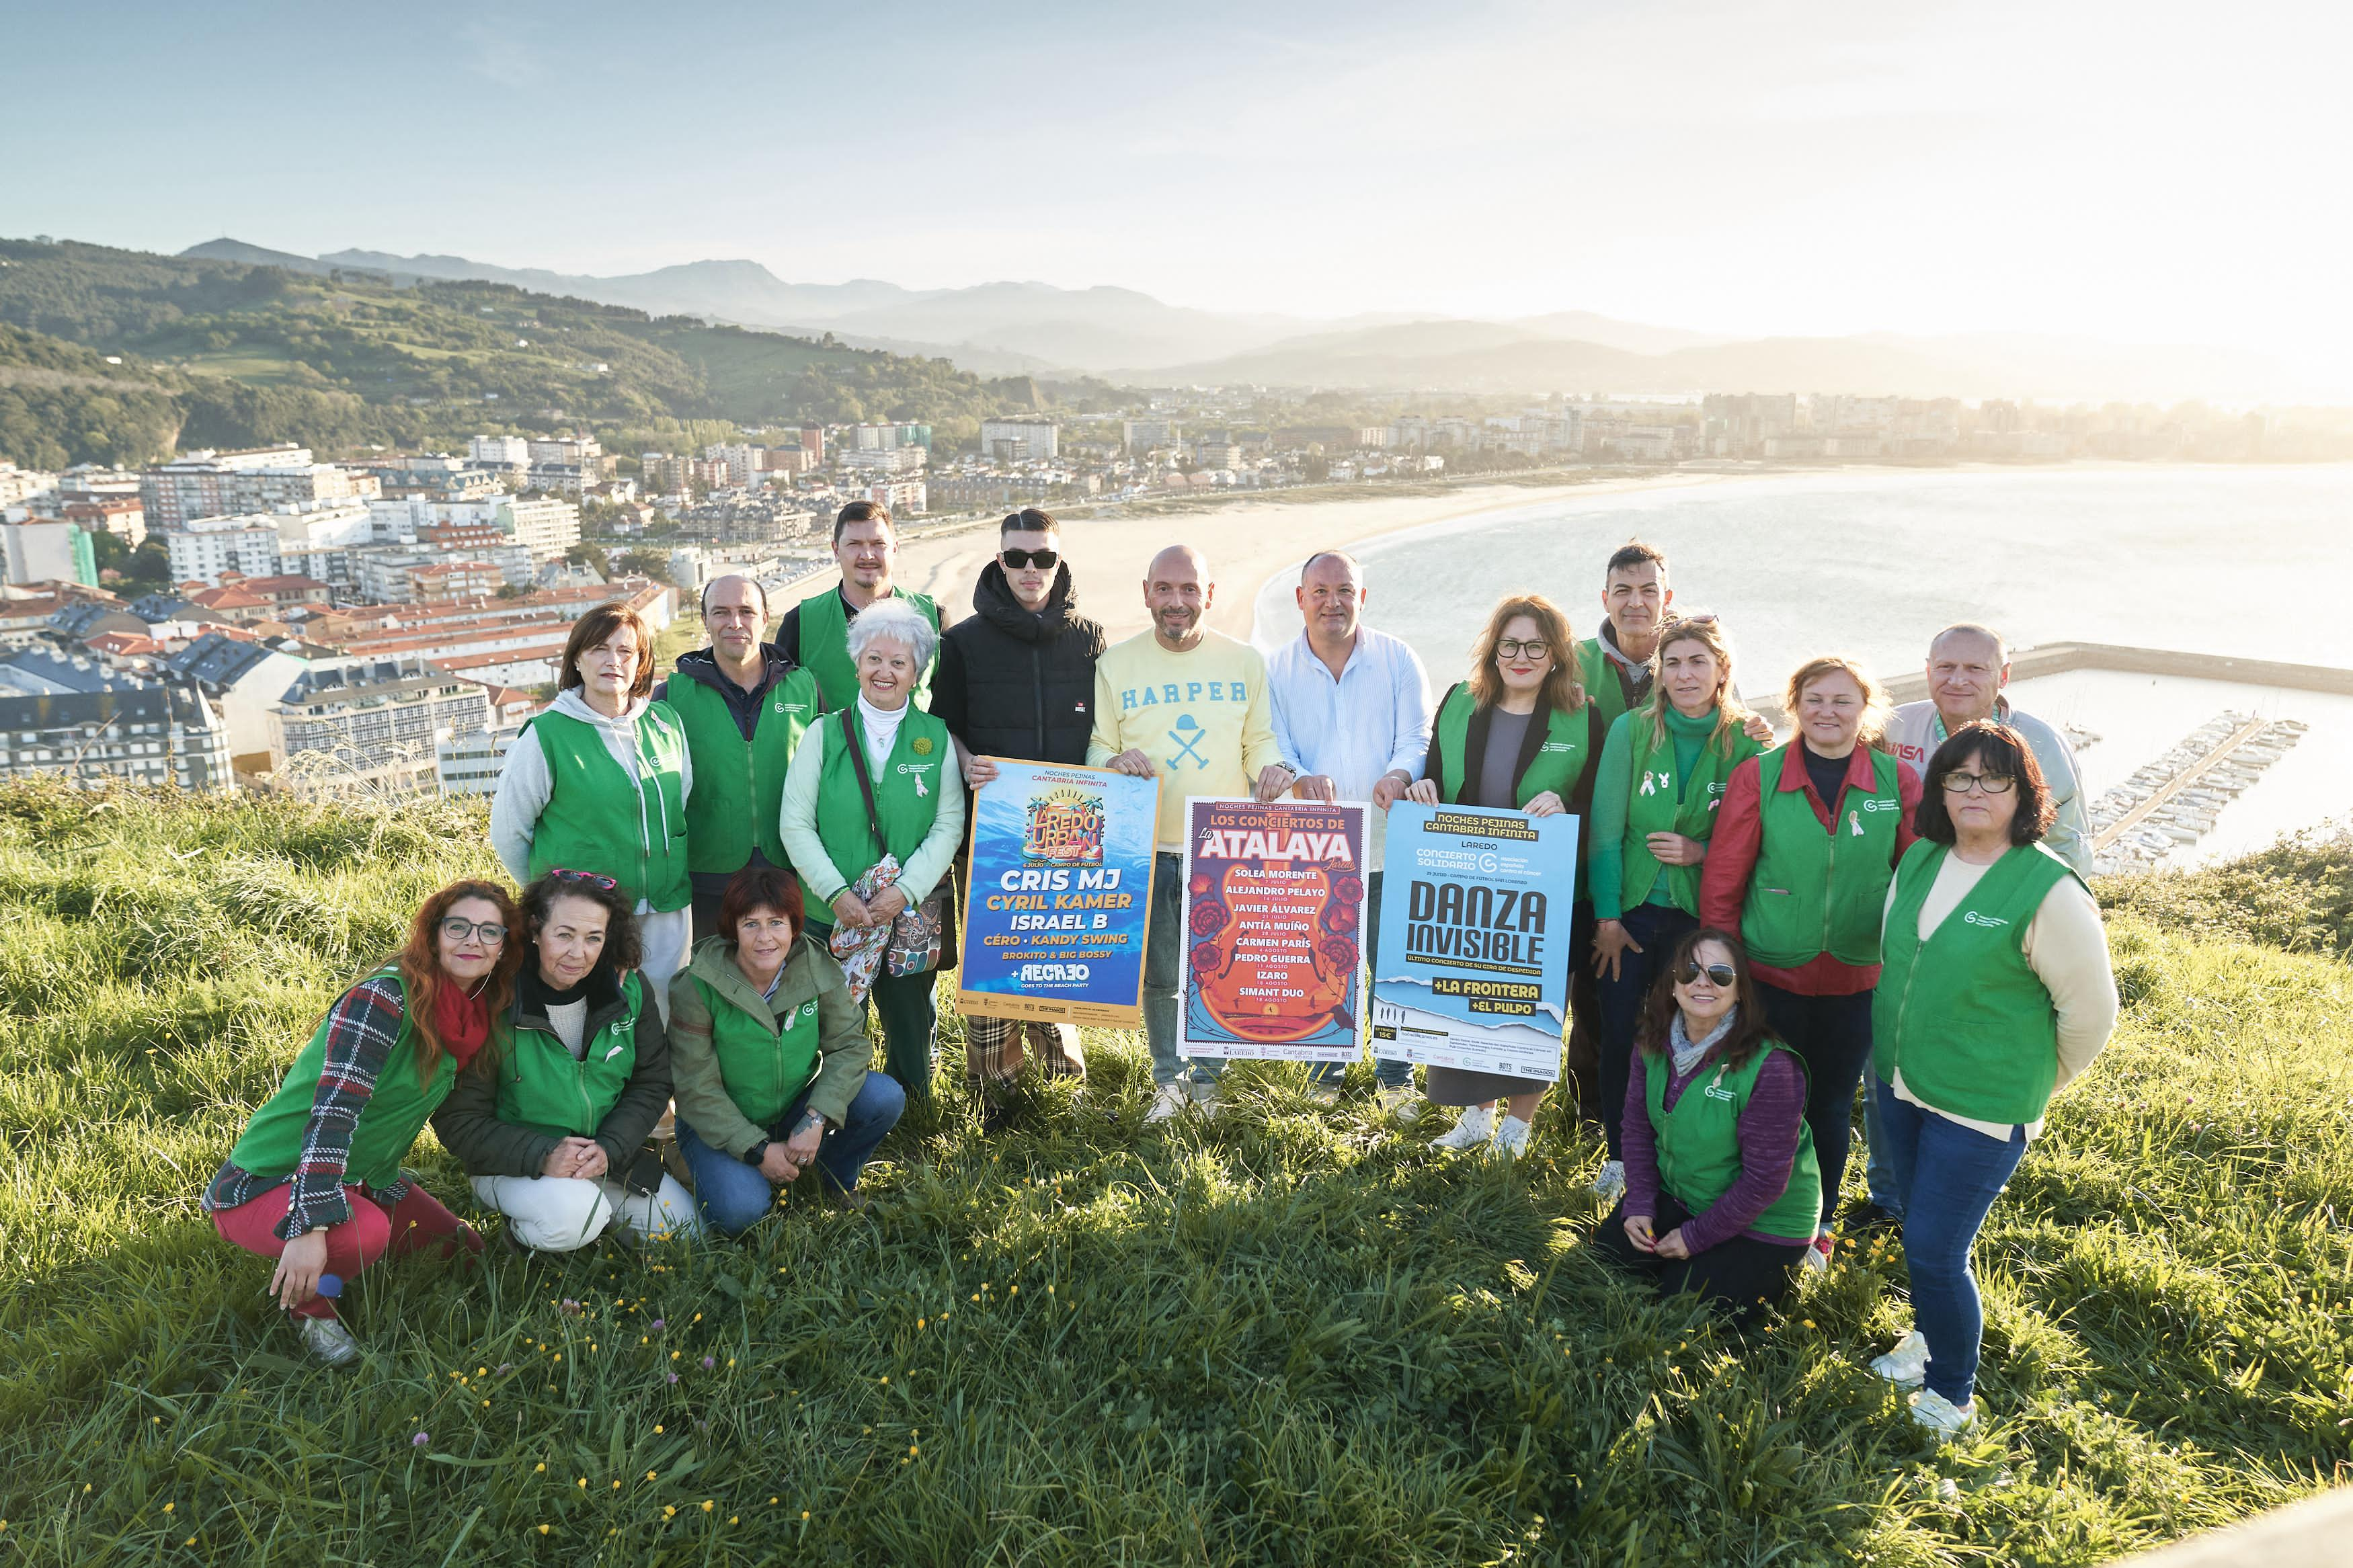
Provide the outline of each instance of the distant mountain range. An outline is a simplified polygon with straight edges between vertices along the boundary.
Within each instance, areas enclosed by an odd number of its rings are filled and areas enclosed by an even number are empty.
[[[222,237],[181,253],[315,273],[364,269],[405,283],[424,279],[479,279],[647,310],[811,336],[830,332],[845,345],[951,361],[975,374],[1095,375],[1134,385],[1252,384],[1378,390],[1673,393],[1698,391],[1811,392],[2076,399],[2291,399],[2310,394],[2305,376],[2258,353],[2193,345],[2135,345],[2026,334],[1913,337],[1877,333],[1839,337],[1743,339],[1570,311],[1513,320],[1423,319],[1399,312],[1322,322],[1275,314],[1222,313],[1173,306],[1132,289],[1007,281],[928,291],[867,279],[835,284],[787,284],[754,260],[702,260],[606,279],[503,267],[457,258],[352,249],[307,258]]]

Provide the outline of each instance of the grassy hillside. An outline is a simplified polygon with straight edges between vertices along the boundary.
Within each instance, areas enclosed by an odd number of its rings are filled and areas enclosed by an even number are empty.
[[[1747,1342],[1612,1279],[1581,1245],[1596,1146],[1548,1106],[1535,1157],[1514,1169],[1445,1161],[1398,1129],[1307,1101],[1290,1069],[1243,1069],[1223,1121],[1162,1138],[1140,1129],[1149,1070],[1133,1037],[1092,1033],[1087,1104],[1053,1095],[1022,1132],[985,1139],[956,1108],[903,1126],[883,1148],[870,1219],[814,1211],[798,1197],[743,1245],[522,1263],[493,1248],[479,1275],[416,1263],[374,1271],[345,1298],[370,1357],[343,1377],[305,1367],[260,1293],[269,1269],[215,1239],[194,1200],[336,984],[389,946],[417,898],[453,873],[489,868],[480,809],[437,803],[376,815],[249,801],[198,803],[12,785],[0,797],[0,1245],[14,1276],[0,1318],[0,1562],[543,1562],[758,1563],[2080,1563],[2240,1517],[2330,1481],[2352,1460],[2353,972],[2339,961],[2182,929],[2173,914],[2293,865],[2138,889],[2113,928],[2128,1010],[2112,1051],[2059,1105],[1984,1238],[1989,1320],[1983,1436],[1938,1453],[1862,1367],[1902,1321],[1900,1259],[1854,1258]],[[459,1175],[429,1142],[416,1161],[434,1191],[470,1213]]]
[[[87,245],[0,240],[0,321],[44,339],[140,359],[140,374],[164,385],[185,408],[189,443],[297,438],[324,448],[459,437],[487,426],[544,430],[565,425],[635,426],[662,416],[755,425],[787,420],[906,419],[931,422],[956,437],[1001,406],[1026,403],[1028,382],[987,383],[950,364],[646,313],[484,282],[429,282],[402,289],[371,274],[310,275],[221,259],[163,257]],[[45,434],[76,458],[101,454],[58,424]]]

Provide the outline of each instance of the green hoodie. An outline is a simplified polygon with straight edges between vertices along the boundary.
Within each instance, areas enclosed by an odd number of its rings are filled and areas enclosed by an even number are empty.
[[[770,1125],[806,1090],[809,1108],[838,1128],[863,1082],[872,1053],[862,1005],[852,999],[839,965],[824,948],[804,934],[790,950],[772,999],[762,994],[735,965],[733,943],[716,935],[696,944],[689,966],[670,980],[673,1089],[680,1118],[709,1144],[739,1158],[756,1142],[773,1136]]]

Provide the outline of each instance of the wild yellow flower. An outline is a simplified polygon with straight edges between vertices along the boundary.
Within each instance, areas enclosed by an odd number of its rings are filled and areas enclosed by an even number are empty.
[[[658,1424],[653,1429],[658,1436],[665,1432],[665,1428],[663,1425]]]
[[[709,1512],[713,1510],[713,1500],[705,1499],[702,1505],[702,1511]]]
[[[650,1481],[654,1481],[657,1478],[657,1472],[649,1469],[645,1476],[646,1480]]]
[[[542,1462],[534,1466],[534,1473],[544,1473],[547,1466]]]
[[[537,1531],[543,1536],[550,1533],[551,1526],[546,1523],[542,1523],[537,1526]]]

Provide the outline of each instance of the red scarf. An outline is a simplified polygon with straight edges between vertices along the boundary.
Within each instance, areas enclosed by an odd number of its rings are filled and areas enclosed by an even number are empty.
[[[433,1023],[445,1050],[449,1054],[459,1070],[463,1071],[487,1039],[490,1025],[489,1011],[478,996],[470,996],[460,985],[445,978],[436,989]]]

